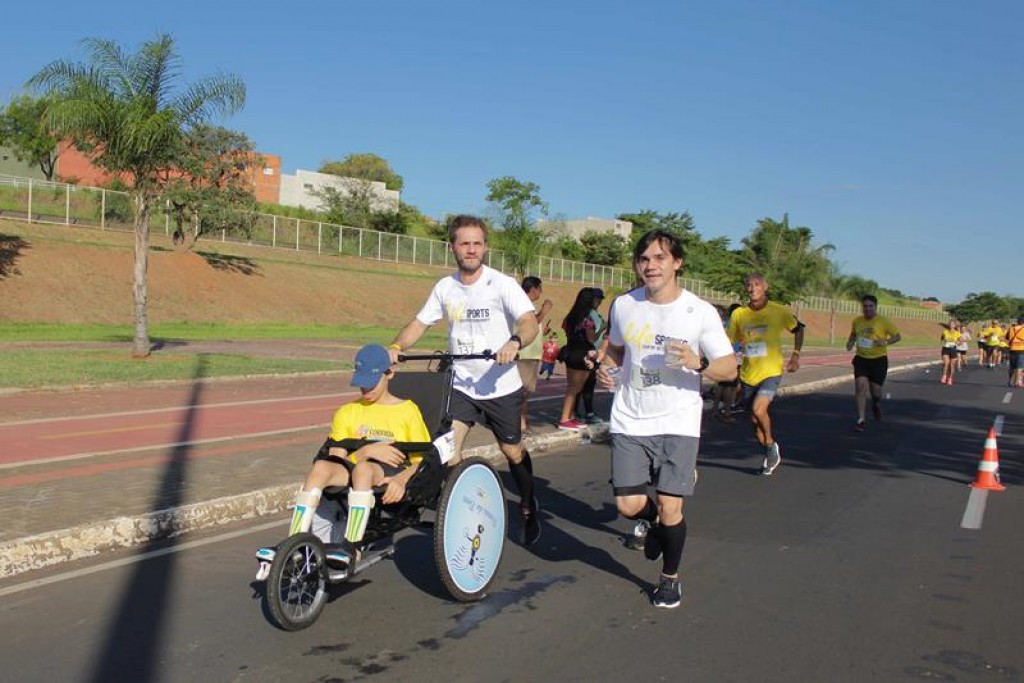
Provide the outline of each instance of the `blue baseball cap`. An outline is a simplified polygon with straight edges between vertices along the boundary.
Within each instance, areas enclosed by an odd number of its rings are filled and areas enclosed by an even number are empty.
[[[351,385],[364,389],[372,389],[376,387],[381,378],[391,368],[391,361],[388,349],[378,344],[369,344],[362,347],[355,356],[354,370],[351,381]]]

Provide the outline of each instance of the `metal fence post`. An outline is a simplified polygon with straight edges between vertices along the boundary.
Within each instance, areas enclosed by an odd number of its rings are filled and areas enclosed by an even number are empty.
[[[101,196],[101,208],[100,225],[101,229],[105,229],[106,202],[106,192],[105,188],[100,190]],[[165,220],[166,218],[166,210],[165,212]]]
[[[273,214],[272,219],[272,246],[276,248],[277,217],[277,216]]]
[[[70,205],[71,185],[66,183],[65,188],[66,193],[65,202],[65,225],[70,225]]]
[[[322,222],[318,222],[318,254],[322,253]]]
[[[33,183],[32,179],[29,179],[28,200],[27,222],[32,223],[33,194]]]
[[[295,222],[296,235],[295,240],[295,245],[296,252],[300,250],[299,238],[300,232],[300,219],[296,217]]]

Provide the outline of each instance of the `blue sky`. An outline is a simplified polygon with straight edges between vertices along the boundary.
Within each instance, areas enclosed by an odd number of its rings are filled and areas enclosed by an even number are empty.
[[[1024,4],[1018,0],[963,1],[931,0],[648,2],[409,2],[198,3],[187,0],[163,5],[134,2],[10,4],[0,32],[0,98],[7,99],[39,68],[55,58],[81,58],[79,41],[86,36],[111,38],[133,48],[162,31],[174,35],[189,78],[220,71],[240,74],[249,88],[246,109],[222,124],[246,132],[262,151],[282,155],[285,173],[364,150],[385,156],[405,179],[404,199],[430,214],[485,211],[486,181],[503,174],[537,182],[554,215],[606,217],[644,209],[691,212],[703,237],[727,236],[737,244],[761,217],[790,215],[791,224],[811,227],[819,243],[832,243],[842,268],[907,293],[958,302],[970,291],[1022,295],[1020,199],[1024,186]]]

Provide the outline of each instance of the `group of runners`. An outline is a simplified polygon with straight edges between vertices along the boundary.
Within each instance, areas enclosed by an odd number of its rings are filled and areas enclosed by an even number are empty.
[[[1007,384],[1011,387],[1020,387],[1024,378],[1022,355],[1024,351],[1024,316],[1020,316],[1015,323],[1004,324],[998,320],[991,320],[977,331],[978,365],[992,370],[1003,365],[1007,365]],[[939,338],[941,346],[943,368],[940,380],[943,384],[952,385],[954,374],[965,369],[968,364],[968,354],[970,342],[973,338],[969,326],[954,319],[944,326]]]
[[[683,266],[682,244],[673,233],[655,229],[638,240],[631,257],[640,286],[616,298],[611,308],[603,344],[586,334],[590,349],[573,363],[614,395],[610,416],[612,488],[619,514],[637,522],[631,544],[662,567],[650,599],[657,608],[674,608],[681,603],[680,564],[686,540],[685,499],[694,492],[703,407],[702,378],[732,386],[738,378],[740,395],[762,452],[761,474],[771,476],[782,463],[781,448],[773,432],[769,408],[785,373],[798,371],[805,327],[788,308],[768,299],[769,282],[756,272],[744,279],[748,303],[734,308],[726,326],[716,307],[681,287],[677,277]],[[449,242],[458,270],[438,281],[418,313],[387,346],[368,345],[358,352],[351,384],[361,389],[361,398],[338,409],[332,424],[332,431],[297,498],[293,530],[321,532],[351,543],[360,541],[373,500],[373,486],[386,486],[383,503],[400,500],[419,463],[407,461],[388,441],[423,440],[426,428],[416,405],[391,395],[387,389],[400,353],[416,344],[430,326],[447,320],[449,352],[465,354],[495,351],[494,360],[456,360],[450,409],[457,455],[470,429],[478,423],[492,432],[507,463],[519,497],[519,541],[527,547],[539,541],[542,529],[531,458],[524,440],[526,390],[517,357],[526,348],[531,376],[536,377],[536,339],[542,339],[551,302],[534,307],[543,292],[539,280],[519,282],[485,265],[488,231],[483,219],[458,215],[449,226]],[[854,361],[858,418],[855,428],[863,431],[869,403],[875,420],[881,419],[881,390],[887,370],[887,348],[901,339],[893,323],[877,313],[877,299],[865,296],[862,315],[853,322],[846,348],[856,350]],[[347,523],[319,502],[323,487],[350,486]],[[585,333],[595,291],[569,322]],[[349,454],[338,442],[352,437],[378,440]],[[793,346],[786,359],[781,343],[784,333],[793,334]],[[571,419],[569,395],[562,409],[562,422]]]

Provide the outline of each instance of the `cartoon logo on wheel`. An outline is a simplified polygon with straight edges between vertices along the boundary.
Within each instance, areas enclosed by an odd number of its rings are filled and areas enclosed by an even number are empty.
[[[472,534],[470,528],[464,529],[464,538],[469,541],[468,545],[461,545],[451,559],[452,566],[459,571],[469,570],[477,581],[482,581],[486,574],[486,560],[477,554],[482,544],[482,538],[485,528],[482,524],[477,524],[477,534]]]

